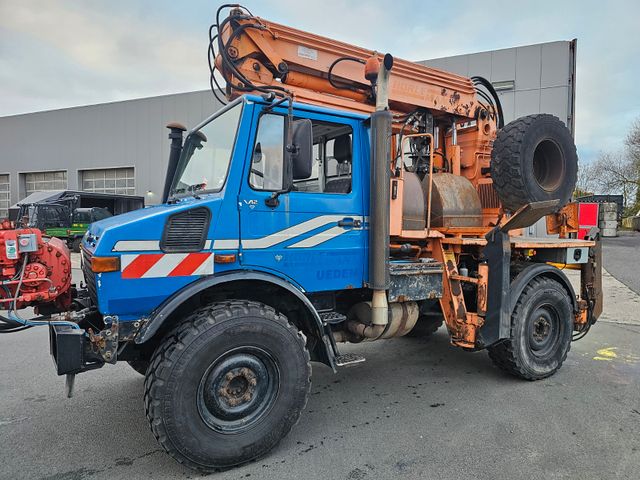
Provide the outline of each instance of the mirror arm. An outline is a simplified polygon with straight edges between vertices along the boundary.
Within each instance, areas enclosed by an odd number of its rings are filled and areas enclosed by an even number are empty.
[[[292,189],[292,183],[291,183],[288,188],[272,192],[272,194],[266,200],[265,198],[265,203],[268,207],[275,208],[280,204],[279,199],[280,194],[289,193]]]

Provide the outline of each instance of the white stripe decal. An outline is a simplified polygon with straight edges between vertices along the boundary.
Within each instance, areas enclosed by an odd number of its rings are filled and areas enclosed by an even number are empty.
[[[214,241],[213,246],[214,250],[218,250],[237,249],[239,248],[239,240],[235,239],[222,239]]]
[[[111,251],[117,252],[140,251],[160,251],[160,242],[155,240],[123,240],[117,241]],[[204,249],[207,250],[211,249],[212,241],[207,239],[204,245]]]
[[[242,240],[242,247],[248,249],[255,249],[268,248],[291,239],[315,229],[348,217],[353,217],[356,215],[326,215],[313,218],[309,220],[274,233],[265,237],[254,239]]]
[[[322,243],[337,237],[351,230],[336,226],[324,231],[323,231],[301,241],[289,246],[288,248],[307,248],[316,246]]]
[[[122,240],[117,242],[111,250],[115,252],[122,251],[160,251],[159,241],[153,240]]]
[[[148,270],[143,274],[141,278],[165,277],[179,264],[187,257],[188,253],[182,253],[180,254],[166,254]]]
[[[361,218],[360,215],[346,214],[339,215],[327,215],[319,216],[298,224],[257,239],[247,239],[242,241],[242,245],[243,249],[262,249],[274,246],[316,229],[341,220],[345,218]],[[350,230],[340,227],[333,227],[325,232],[321,232],[308,239],[302,241],[290,246],[290,248],[304,248],[317,245],[348,231]],[[213,246],[214,250],[238,249],[240,245],[240,241],[236,239],[222,239],[215,240]],[[369,217],[364,217],[365,222]]]

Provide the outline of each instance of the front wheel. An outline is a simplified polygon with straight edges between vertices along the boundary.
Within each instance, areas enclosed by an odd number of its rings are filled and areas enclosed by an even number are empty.
[[[76,253],[80,253],[80,252],[82,237],[76,237],[78,238],[74,238],[71,244],[71,248],[72,252]]]
[[[511,331],[510,338],[488,349],[490,358],[501,369],[515,376],[529,380],[538,380],[551,376],[559,369],[566,358],[571,345],[573,326],[573,312],[571,299],[565,288],[555,280],[543,277],[533,279],[525,288],[517,302],[511,316]]]
[[[247,301],[230,301],[201,308],[192,314],[166,338],[153,355],[145,380],[145,407],[152,431],[163,448],[178,461],[193,469],[208,472],[245,463],[266,454],[285,436],[297,421],[306,403],[310,388],[311,366],[304,339],[297,329],[288,323],[287,318],[264,304]]]

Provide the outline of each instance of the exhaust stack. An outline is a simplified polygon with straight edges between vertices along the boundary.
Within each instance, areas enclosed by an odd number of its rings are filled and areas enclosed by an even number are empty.
[[[390,157],[390,143],[392,119],[388,104],[389,72],[393,65],[393,57],[387,53],[379,70],[376,81],[376,110],[371,116],[371,168],[370,201],[369,260],[369,268],[370,286],[373,290],[371,309],[371,324],[376,325],[386,325],[388,321],[388,305],[386,291],[389,287],[389,272],[388,268],[389,248],[389,239]]]

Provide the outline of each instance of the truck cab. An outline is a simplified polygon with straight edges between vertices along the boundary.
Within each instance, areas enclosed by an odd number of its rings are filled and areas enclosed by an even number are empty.
[[[169,298],[204,278],[242,272],[254,272],[287,285],[308,296],[322,292],[361,289],[367,281],[367,225],[369,189],[369,145],[368,116],[334,111],[318,107],[293,105],[293,122],[309,121],[312,134],[312,162],[304,177],[287,174],[285,163],[288,114],[286,105],[274,108],[260,97],[248,95],[238,99],[204,121],[188,133],[175,173],[168,203],[97,222],[88,231],[83,243],[87,282],[103,315],[117,315],[120,321],[137,321],[147,318]],[[90,266],[92,257],[116,257],[119,261],[118,271],[92,272]]]

